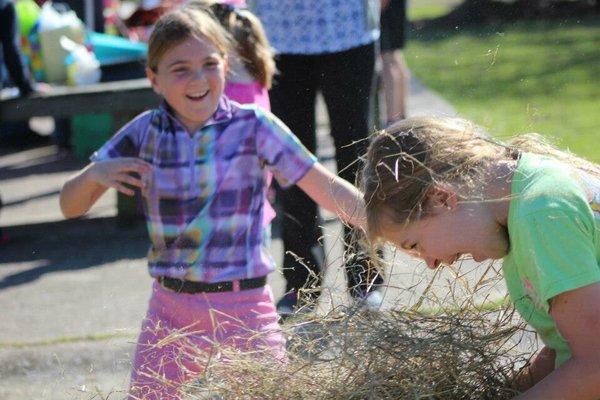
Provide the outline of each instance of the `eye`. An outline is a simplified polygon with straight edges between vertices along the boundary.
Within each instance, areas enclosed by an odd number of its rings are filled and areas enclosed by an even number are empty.
[[[173,69],[170,71],[178,75],[182,75],[186,73],[187,73],[188,69],[185,67],[178,67]]]
[[[214,68],[218,67],[220,63],[219,62],[218,60],[210,60],[205,63],[206,68],[207,67],[210,68]]]
[[[415,251],[417,248],[418,244],[416,242],[414,243],[404,243],[401,245],[402,249],[406,250],[407,251]]]

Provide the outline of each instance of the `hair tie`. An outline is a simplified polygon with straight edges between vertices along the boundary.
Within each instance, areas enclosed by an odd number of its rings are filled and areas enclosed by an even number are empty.
[[[236,7],[230,4],[217,2],[210,5],[210,8],[216,16],[220,19],[227,16],[229,14],[233,13],[238,14],[238,11]]]

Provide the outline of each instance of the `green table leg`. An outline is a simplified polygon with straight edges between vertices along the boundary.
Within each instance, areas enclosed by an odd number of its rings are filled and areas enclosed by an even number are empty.
[[[136,189],[134,196],[127,196],[117,191],[117,224],[122,227],[133,227],[144,221],[142,207],[142,200],[140,191]],[[114,119],[114,132],[116,132],[123,126],[133,118],[137,113],[133,115],[129,113],[116,113],[113,115]]]

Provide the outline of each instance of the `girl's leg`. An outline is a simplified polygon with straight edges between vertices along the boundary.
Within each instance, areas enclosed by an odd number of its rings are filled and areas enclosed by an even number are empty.
[[[186,381],[194,377],[183,363],[184,355],[176,342],[171,342],[168,337],[175,334],[172,329],[166,327],[161,319],[153,315],[149,312],[143,323],[134,358],[129,394],[129,399],[178,399],[179,387]]]
[[[386,125],[394,121],[406,118],[406,102],[408,87],[409,71],[406,65],[402,51],[405,45],[406,7],[406,0],[393,0],[389,2],[388,7],[382,10],[380,20],[381,24],[380,47],[382,66],[382,78],[385,97],[387,120]]]
[[[232,347],[244,350],[261,350],[258,354],[268,358],[285,361],[285,340],[278,324],[278,316],[276,312],[270,287],[266,287],[236,292],[226,292],[190,295],[171,292],[155,283],[149,309],[143,324],[134,359],[129,395],[129,399],[178,399],[180,390],[185,383],[201,373],[218,346]]]
[[[209,300],[214,311],[213,320],[215,321],[214,340],[222,346],[251,351],[260,358],[275,359],[284,362],[286,358],[285,349],[285,339],[278,322],[279,318],[273,300],[272,289],[268,285],[264,287],[236,292],[216,293]]]
[[[209,332],[213,329],[205,315],[198,315],[198,325],[193,324],[193,310],[186,307],[185,297],[189,295],[175,293],[161,287],[155,282],[153,286],[153,292],[146,317],[143,322],[133,362],[129,394],[129,399],[179,399],[179,390],[181,385],[202,371],[199,364],[194,363],[189,339],[181,333],[187,333],[187,328],[192,329],[200,334]],[[198,340],[193,344],[209,351],[208,340],[205,344]]]

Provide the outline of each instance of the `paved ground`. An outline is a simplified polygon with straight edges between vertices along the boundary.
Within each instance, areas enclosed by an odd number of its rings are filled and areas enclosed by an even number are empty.
[[[63,399],[68,398],[89,399],[98,393],[111,398],[121,398],[127,385],[133,343],[146,307],[151,281],[146,271],[144,258],[148,243],[143,225],[128,230],[119,228],[115,220],[115,197],[112,192],[104,196],[85,220],[64,221],[58,209],[58,193],[65,179],[84,165],[81,161],[68,157],[60,157],[53,146],[43,146],[22,151],[0,149],[0,192],[5,203],[0,221],[11,241],[0,248],[0,390],[0,399]],[[389,274],[390,288],[386,294],[386,307],[414,302],[432,275],[422,267],[415,269],[414,261],[399,256]],[[323,308],[346,301],[344,277],[339,272],[340,237],[341,227],[337,222],[328,222],[325,228],[325,244],[329,262]],[[454,110],[438,96],[413,79],[408,105],[410,115],[436,114],[455,115]],[[321,110],[319,135],[320,147],[319,156],[324,160],[331,160],[332,145],[326,133],[326,118]],[[277,298],[283,294],[281,274],[275,272],[269,278]],[[281,261],[281,242],[274,239],[273,252]],[[441,297],[449,292],[441,285],[438,293]],[[479,278],[464,281],[471,287]]]

